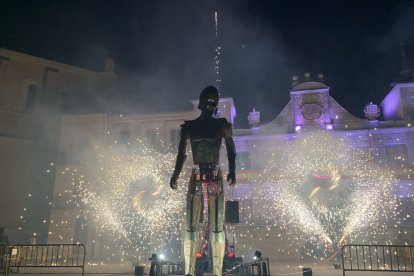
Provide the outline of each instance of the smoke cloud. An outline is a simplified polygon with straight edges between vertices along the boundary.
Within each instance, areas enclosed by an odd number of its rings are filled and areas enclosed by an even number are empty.
[[[218,43],[221,47],[221,86],[222,96],[234,97],[238,113],[236,128],[247,127],[246,115],[254,107],[262,112],[262,121],[269,122],[288,104],[291,76],[297,74],[301,78],[307,70],[314,76],[319,72],[324,73],[327,85],[331,87],[331,95],[342,105],[354,115],[363,116],[362,111],[366,103],[372,101],[380,103],[390,89],[389,85],[400,68],[400,42],[404,42],[410,65],[414,63],[413,47],[414,39],[411,33],[414,23],[412,2],[406,1],[349,3],[349,1],[318,4],[299,1],[280,2],[268,1],[207,1],[197,2],[185,0],[173,1],[124,1],[120,2],[104,1],[47,2],[39,6],[39,2],[11,1],[1,10],[0,46],[57,61],[99,71],[103,69],[105,57],[114,58],[119,85],[118,94],[110,101],[100,98],[96,100],[104,110],[117,113],[154,113],[187,110],[191,109],[190,100],[197,99],[200,92],[206,85],[214,84],[214,50],[216,46],[214,12],[218,10],[219,28]]]

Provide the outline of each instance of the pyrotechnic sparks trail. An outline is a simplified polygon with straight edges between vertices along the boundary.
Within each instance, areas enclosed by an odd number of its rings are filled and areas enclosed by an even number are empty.
[[[266,187],[266,199],[272,202],[271,208],[276,220],[281,221],[286,231],[302,232],[302,237],[306,240],[312,240],[323,243],[325,247],[335,247],[350,241],[352,234],[352,239],[372,243],[381,235],[384,228],[379,226],[395,215],[396,203],[392,190],[396,182],[392,174],[385,168],[377,168],[370,165],[368,153],[354,148],[342,139],[323,132],[308,134],[304,133],[288,143],[283,151],[279,151],[269,163],[264,172],[268,176],[262,180]]]
[[[181,224],[183,220],[183,214],[185,199],[185,188],[188,177],[185,169],[180,178],[181,182],[177,191],[171,190],[168,185],[175,159],[175,155],[164,150],[160,152],[145,145],[142,141],[138,141],[128,146],[115,144],[106,148],[97,147],[90,153],[85,151],[83,160],[89,160],[82,167],[82,171],[74,173],[72,201],[77,202],[80,210],[84,216],[93,221],[97,228],[106,233],[110,233],[117,241],[121,243],[120,248],[129,248],[142,254],[150,249],[155,252],[159,250],[181,250],[167,245],[173,240],[181,239]]]
[[[387,226],[394,223],[398,207],[392,190],[396,181],[391,172],[384,168],[377,168],[369,160],[369,154],[354,147],[345,140],[324,132],[304,133],[288,141],[286,145],[277,145],[282,149],[270,154],[270,161],[261,172],[248,182],[252,184],[251,194],[239,193],[245,198],[251,198],[254,202],[254,213],[252,205],[241,204],[242,220],[246,223],[238,239],[236,248],[237,252],[253,250],[244,243],[244,239],[252,238],[261,231],[266,231],[259,239],[280,237],[282,244],[279,248],[281,252],[300,252],[301,248],[308,247],[314,249],[305,252],[306,255],[322,259],[340,245],[348,242],[379,243],[388,242]],[[131,145],[96,146],[78,158],[82,161],[72,173],[72,190],[67,190],[71,197],[69,204],[77,203],[79,215],[88,218],[88,224],[92,222],[101,233],[110,234],[119,248],[128,250],[140,260],[148,253],[164,251],[172,259],[180,256],[182,225],[184,215],[185,195],[190,168],[184,169],[180,179],[179,189],[175,191],[170,189],[168,185],[176,155],[166,150],[156,151],[139,140]],[[109,252],[120,253],[115,248],[107,248]],[[235,228],[228,227],[230,237]]]
[[[216,11],[214,12],[215,32],[215,36],[214,34],[216,44],[215,51],[215,55],[214,59],[215,65],[214,69],[216,76],[215,75],[216,84],[219,88],[221,85],[220,67],[221,66],[220,62],[221,48],[219,42],[219,26],[218,15],[218,11]]]

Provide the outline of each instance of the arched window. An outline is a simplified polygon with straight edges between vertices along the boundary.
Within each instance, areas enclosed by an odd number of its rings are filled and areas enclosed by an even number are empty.
[[[37,87],[34,85],[30,85],[27,90],[26,100],[25,109],[26,112],[33,112],[36,101],[37,93]]]
[[[126,145],[130,142],[131,136],[130,131],[128,130],[123,130],[119,132],[119,142],[122,144]]]

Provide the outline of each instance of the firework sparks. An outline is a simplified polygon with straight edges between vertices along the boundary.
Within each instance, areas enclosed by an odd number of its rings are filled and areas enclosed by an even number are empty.
[[[73,173],[73,186],[71,201],[76,202],[79,208],[79,212],[93,222],[100,231],[111,234],[117,242],[121,242],[121,248],[130,248],[134,251],[147,254],[148,247],[155,251],[167,248],[179,251],[180,249],[167,246],[172,240],[181,239],[181,229],[185,199],[185,183],[188,177],[184,171],[181,176],[179,190],[171,190],[168,185],[175,159],[175,155],[165,150],[157,151],[145,145],[144,141],[138,140],[134,144],[127,147],[115,144],[107,148],[95,147],[91,152],[87,152],[82,160],[89,160],[82,167],[82,172],[76,169]]]
[[[261,180],[266,184],[264,190],[271,190],[264,195],[268,201],[272,202],[271,207],[275,215],[287,231],[299,231],[304,239],[318,239],[330,246],[338,246],[349,240],[351,233],[354,239],[362,239],[370,230],[374,236],[379,234],[372,232],[384,230],[376,224],[391,215],[382,210],[389,210],[391,214],[397,206],[392,191],[396,181],[393,176],[387,169],[374,167],[369,164],[369,153],[354,148],[346,143],[343,139],[336,138],[325,132],[318,133],[304,134],[287,143],[285,150],[277,152],[264,170],[270,176]],[[363,227],[366,231],[360,231]]]
[[[250,185],[255,186],[250,195],[243,193],[243,196],[264,204],[254,205],[257,210],[252,211],[252,206],[241,204],[241,210],[246,213],[244,219],[246,226],[237,242],[237,251],[251,251],[251,247],[242,244],[244,239],[251,238],[263,229],[263,238],[280,237],[286,244],[280,250],[287,252],[300,248],[304,241],[323,243],[326,248],[334,248],[351,240],[372,243],[378,241],[383,242],[387,229],[385,224],[391,224],[396,214],[397,205],[392,190],[396,181],[391,172],[384,168],[376,168],[369,161],[369,156],[366,152],[353,148],[345,139],[333,137],[326,132],[308,134],[304,133],[289,142],[279,150],[269,155],[270,161],[260,173],[250,180]],[[79,213],[95,223],[102,232],[111,234],[122,248],[133,248],[139,257],[149,253],[167,249],[175,252],[169,256],[180,256],[180,250],[185,200],[185,191],[190,170],[186,168],[180,178],[181,182],[177,191],[171,190],[168,185],[176,155],[166,151],[156,151],[139,140],[134,144],[127,147],[115,144],[109,147],[96,147],[83,157],[82,171],[74,170],[72,184],[71,201],[78,204]],[[234,227],[227,227],[234,235]],[[326,250],[324,256],[330,253]]]

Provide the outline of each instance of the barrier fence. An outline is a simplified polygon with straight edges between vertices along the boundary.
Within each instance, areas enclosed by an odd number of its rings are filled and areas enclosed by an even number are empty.
[[[83,276],[84,274],[86,251],[85,246],[81,244],[49,244],[27,245],[22,244],[20,245],[13,245],[8,248],[8,258],[6,264],[6,276],[9,275],[11,268],[25,268],[29,267],[34,268],[80,268]]]
[[[341,251],[343,274],[345,276],[345,271],[374,271],[397,272],[414,272],[414,245],[372,245],[350,244],[342,247]]]
[[[269,267],[269,262],[268,258],[260,258],[260,259],[247,263],[242,263],[238,264],[231,268],[223,272],[223,275],[249,276],[270,276]],[[171,275],[184,275],[184,263],[177,263],[166,261],[162,261],[154,260],[151,262],[151,266],[149,274],[150,276]],[[202,275],[204,272],[204,268],[205,262],[198,262],[199,267],[196,270],[196,275]],[[140,271],[144,271],[141,268]]]
[[[249,275],[266,276],[270,276],[269,265],[269,259],[267,258],[259,258],[259,259],[246,263],[242,263],[238,264],[234,267],[225,271],[222,275],[228,275],[245,276]]]
[[[183,263],[178,263],[167,261],[161,261],[157,259],[153,259],[151,262],[151,265],[149,273],[150,276],[172,275],[184,275],[184,268]],[[135,275],[144,275],[144,266],[136,266],[135,271]]]

